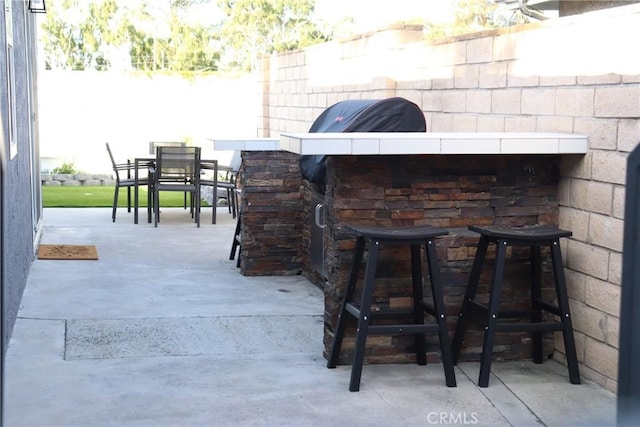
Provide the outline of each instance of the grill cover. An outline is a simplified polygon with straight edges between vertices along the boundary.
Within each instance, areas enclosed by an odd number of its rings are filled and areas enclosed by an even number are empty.
[[[348,132],[426,132],[426,124],[423,112],[417,105],[401,97],[395,97],[387,99],[363,100],[348,100],[339,102],[329,107],[315,120],[310,129],[309,133]],[[303,177],[317,186],[321,192],[325,193],[326,167],[325,169],[326,155],[303,155],[300,159],[300,168]]]

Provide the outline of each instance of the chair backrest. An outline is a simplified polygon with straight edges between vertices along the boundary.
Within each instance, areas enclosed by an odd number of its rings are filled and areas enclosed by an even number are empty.
[[[200,147],[179,147],[163,146],[157,147],[156,158],[156,177],[157,181],[178,181],[187,180],[192,182],[198,182],[200,173]]]
[[[153,142],[149,142],[149,154],[153,155],[157,155],[156,150],[159,147],[186,147],[186,142],[180,141],[151,141]]]
[[[116,183],[120,183],[120,171],[126,171],[126,175],[127,179],[131,177],[130,174],[130,169],[126,166],[128,165],[120,164],[122,165],[117,164],[114,158],[108,142],[104,144],[106,144],[106,148],[110,159],[112,164],[112,169],[115,175],[116,179]]]
[[[106,144],[106,148],[112,164],[114,171],[116,171],[116,163],[111,150],[108,141]]]

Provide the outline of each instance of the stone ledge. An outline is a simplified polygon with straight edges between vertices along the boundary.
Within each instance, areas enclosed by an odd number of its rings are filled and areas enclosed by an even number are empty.
[[[115,185],[115,180],[111,175],[103,174],[41,174],[41,182],[42,186],[111,186]]]

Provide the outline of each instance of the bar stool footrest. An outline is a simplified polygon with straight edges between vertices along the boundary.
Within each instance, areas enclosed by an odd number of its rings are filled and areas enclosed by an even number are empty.
[[[406,335],[433,333],[439,332],[439,325],[413,324],[405,324],[403,325],[372,325],[368,327],[368,333],[371,334]]]
[[[501,332],[546,332],[561,331],[565,329],[564,324],[557,322],[550,322],[534,323],[530,322],[510,323],[502,323],[498,322],[495,327],[495,330]]]

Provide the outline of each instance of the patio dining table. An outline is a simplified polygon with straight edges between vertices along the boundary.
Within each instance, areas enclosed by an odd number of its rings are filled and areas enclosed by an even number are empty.
[[[134,179],[135,183],[134,188],[134,224],[138,224],[139,218],[138,214],[139,200],[139,174],[140,168],[154,165],[156,160],[155,156],[146,155],[146,156],[134,158]],[[201,159],[201,168],[205,170],[213,170],[216,175],[218,170],[217,165],[217,160],[211,159]],[[151,223],[151,209],[148,205],[147,210],[148,222]],[[213,194],[217,194],[215,187]],[[213,167],[210,165],[216,165]]]

